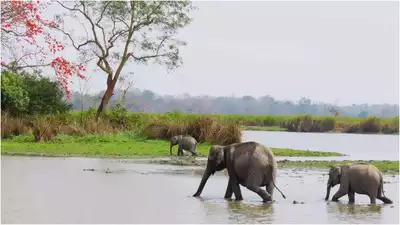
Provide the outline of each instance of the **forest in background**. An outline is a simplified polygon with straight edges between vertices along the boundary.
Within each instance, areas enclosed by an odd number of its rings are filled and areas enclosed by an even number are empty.
[[[268,95],[258,98],[250,96],[235,97],[227,96],[216,97],[212,96],[192,96],[185,94],[178,96],[164,95],[160,95],[149,90],[141,90],[134,88],[127,90],[120,90],[115,92],[110,101],[110,107],[114,106],[124,95],[123,105],[128,111],[161,112],[179,111],[189,113],[197,113],[234,114],[271,115],[287,115],[308,114],[316,116],[330,116],[335,115],[340,116],[363,117],[371,116],[384,117],[394,117],[399,115],[399,106],[388,104],[356,104],[344,106],[338,106],[333,104],[323,103],[315,103],[311,99],[300,97],[297,102],[280,100]],[[99,93],[94,95],[87,94],[82,91],[80,92],[72,92],[70,103],[72,104],[74,110],[88,109],[91,107],[97,108],[103,93]]]

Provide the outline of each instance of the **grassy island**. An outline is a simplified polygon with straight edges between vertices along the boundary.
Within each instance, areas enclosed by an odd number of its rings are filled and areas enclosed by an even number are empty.
[[[321,160],[298,160],[294,161],[288,160],[277,160],[279,168],[291,167],[306,168],[329,168],[329,166],[334,165],[339,166],[344,164],[361,163],[374,164],[381,172],[390,173],[399,173],[399,165],[400,165],[399,161],[390,161],[384,160],[380,161],[376,160],[345,160],[341,161]],[[176,158],[164,159],[154,159],[147,161],[148,163],[161,164],[177,165],[184,166],[205,166],[207,162],[206,160],[197,160],[192,157],[182,158],[174,157]]]
[[[96,134],[79,137],[81,136],[59,135],[50,141],[44,142],[35,142],[34,136],[23,135],[10,138],[2,141],[2,154],[11,155],[66,156],[109,157],[123,157],[127,158],[144,156],[149,157],[157,157],[170,156],[169,149],[169,142],[166,140],[149,139],[127,132],[112,134]],[[332,152],[287,149],[285,148],[271,148],[276,156],[340,156],[340,153]],[[199,156],[206,156],[210,147],[210,143],[200,143],[197,148]],[[173,155],[176,156],[177,146],[173,147]]]

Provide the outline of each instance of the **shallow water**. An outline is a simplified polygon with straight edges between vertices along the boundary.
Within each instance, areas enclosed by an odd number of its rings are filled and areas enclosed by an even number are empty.
[[[365,196],[356,195],[356,205],[348,205],[346,196],[342,197],[338,203],[324,201],[326,177],[326,170],[280,169],[278,173],[277,185],[288,198],[284,200],[276,189],[274,193],[275,204],[263,204],[258,196],[241,186],[244,199],[242,202],[228,201],[223,199],[228,178],[220,172],[210,178],[200,198],[190,197],[196,190],[201,178],[198,167],[188,167],[126,163],[130,160],[95,159],[83,158],[54,158],[3,156],[1,160],[2,223],[399,223],[399,175],[385,175],[385,183],[384,187],[386,195],[394,201],[394,205],[384,205],[380,202],[375,206],[368,206],[369,199]],[[304,204],[292,204],[293,200],[306,203]],[[336,192],[337,186],[331,191],[331,196]],[[96,171],[82,171],[90,168]]]
[[[286,132],[262,131],[243,131],[243,141],[256,141],[264,144],[267,146],[275,148],[288,148],[306,150],[337,152],[348,155],[343,157],[331,157],[322,159],[321,157],[312,157],[311,159],[307,158],[307,160],[380,160],[399,160],[399,135],[364,134],[325,133],[308,133]]]

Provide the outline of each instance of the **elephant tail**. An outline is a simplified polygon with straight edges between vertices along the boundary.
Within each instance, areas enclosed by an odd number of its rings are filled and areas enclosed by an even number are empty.
[[[278,187],[276,186],[274,176],[275,178],[276,174],[275,176],[276,170],[277,165],[275,160],[275,163],[272,165],[270,165],[270,170],[272,178],[272,182],[274,186],[281,194],[284,199],[286,199],[286,197]]]
[[[272,181],[272,182],[274,186],[281,194],[284,199],[286,199],[286,197],[277,186],[276,186],[274,181]]]
[[[384,184],[383,180],[383,176],[381,174],[380,176],[380,189],[383,196],[384,197],[386,198],[385,193],[383,187],[383,182]],[[379,192],[378,195],[380,194]]]

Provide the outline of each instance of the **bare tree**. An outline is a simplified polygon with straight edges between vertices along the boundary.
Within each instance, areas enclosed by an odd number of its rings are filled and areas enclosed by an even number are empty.
[[[85,99],[88,95],[89,89],[90,89],[89,82],[91,78],[91,76],[86,76],[86,77],[81,80],[81,79],[78,80],[79,84],[79,93],[80,97],[81,115],[81,120],[83,120],[83,115]]]
[[[118,90],[121,92],[119,98],[119,103],[120,101],[122,105],[123,104],[125,103],[126,94],[129,89],[133,86],[134,82],[134,80],[129,78],[128,76],[121,76],[120,79],[120,86]]]
[[[339,99],[336,99],[332,107],[329,108],[329,112],[331,113],[336,117],[340,115],[339,108],[338,110],[339,106],[338,108],[337,105],[339,101]]]
[[[194,9],[191,2],[187,1],[93,1],[65,2],[57,1],[68,13],[57,18],[61,24],[68,15],[74,18],[82,24],[85,30],[86,35],[79,37],[74,34],[72,30],[68,31],[65,26],[58,28],[70,41],[71,45],[79,52],[84,59],[94,56],[97,58],[97,65],[107,76],[106,83],[107,87],[105,91],[97,111],[97,117],[101,116],[109,102],[122,71],[127,62],[145,63],[152,62],[164,65],[170,70],[177,68],[182,64],[182,59],[179,53],[179,47],[187,44],[183,41],[179,40],[174,37],[179,29],[184,27],[189,24],[192,20],[187,14]],[[124,48],[118,48],[121,43]]]

